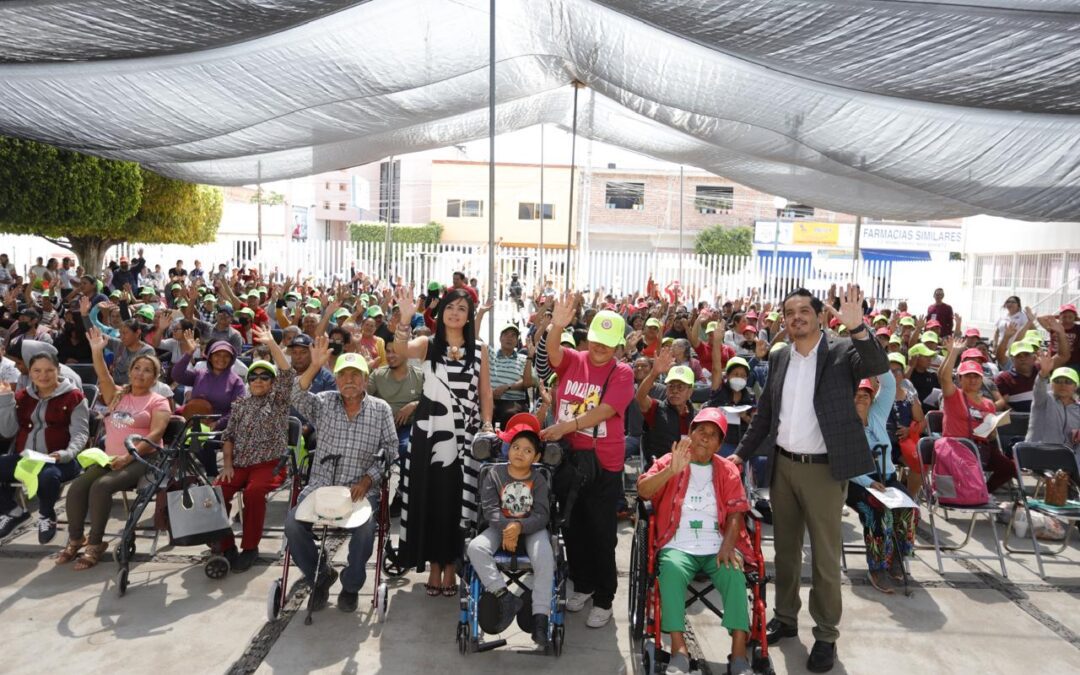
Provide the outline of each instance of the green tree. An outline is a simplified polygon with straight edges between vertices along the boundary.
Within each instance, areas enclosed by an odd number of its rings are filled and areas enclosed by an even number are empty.
[[[261,203],[265,206],[284,205],[284,195],[276,191],[262,192],[261,188],[257,193],[250,198],[250,203],[255,204]]]
[[[418,243],[435,244],[440,243],[443,227],[433,220],[426,225],[414,226],[390,225],[391,241],[397,243]],[[383,223],[350,223],[351,241],[370,242],[385,242],[387,225]]]
[[[0,137],[0,231],[41,236],[57,245],[72,251],[90,275],[99,273],[107,248],[122,242],[194,244],[212,240],[220,221],[223,197],[219,189],[163,177],[141,168],[138,164],[89,156],[31,141]]]
[[[694,246],[696,254],[717,255],[750,256],[752,252],[753,232],[752,228],[743,226],[734,227],[722,225],[715,225],[701,231],[696,237]]]

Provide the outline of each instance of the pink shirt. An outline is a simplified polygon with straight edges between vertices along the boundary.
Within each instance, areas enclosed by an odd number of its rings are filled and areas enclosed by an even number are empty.
[[[148,435],[151,429],[151,419],[154,412],[162,410],[167,413],[171,412],[168,400],[160,395],[152,392],[146,395],[137,397],[129,394],[122,398],[116,408],[105,417],[105,452],[110,455],[117,456],[128,454],[123,441],[130,435]]]
[[[993,414],[996,409],[993,401],[984,397],[978,405],[969,400],[958,386],[951,395],[943,398],[943,436],[965,438],[976,440],[971,431],[981,424],[986,414]]]
[[[633,373],[629,365],[614,360],[600,367],[588,365],[588,353],[562,349],[563,357],[555,371],[558,375],[559,383],[554,413],[556,420],[560,422],[571,420],[584,414],[601,403],[601,390],[607,380],[602,402],[614,408],[616,414],[596,427],[596,453],[600,464],[606,471],[621,471],[624,465],[625,453],[625,427],[624,412],[634,396]],[[594,443],[592,427],[566,436],[573,449],[591,449]]]

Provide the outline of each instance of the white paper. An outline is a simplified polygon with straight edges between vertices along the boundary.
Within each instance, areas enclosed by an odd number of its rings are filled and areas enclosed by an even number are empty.
[[[973,429],[973,435],[980,438],[988,438],[998,426],[1008,425],[1010,418],[1010,411],[1006,410],[998,414],[991,414],[987,415],[980,424]]]
[[[889,487],[884,491],[880,491],[871,487],[866,489],[885,506],[890,509],[905,508],[916,508],[915,502],[903,491],[894,487]]]
[[[750,410],[753,407],[749,405],[740,405],[736,406],[721,406],[721,410],[724,411],[729,425],[737,425],[741,424],[741,419],[740,415]]]
[[[56,460],[52,456],[29,449],[25,449],[21,454],[23,458],[36,461],[41,461],[46,463],[55,464]]]
[[[930,406],[938,406],[942,398],[942,390],[939,388],[933,388],[931,392],[923,399],[923,403]]]

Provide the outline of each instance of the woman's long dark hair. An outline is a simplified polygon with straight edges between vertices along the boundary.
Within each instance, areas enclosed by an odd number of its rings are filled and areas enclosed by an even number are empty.
[[[428,359],[434,362],[441,359],[447,348],[445,326],[443,320],[443,310],[452,302],[461,299],[466,301],[468,308],[468,318],[463,328],[464,345],[466,354],[465,363],[467,367],[471,367],[475,357],[475,308],[471,295],[462,289],[450,289],[441,299],[435,311],[436,327],[428,353]]]

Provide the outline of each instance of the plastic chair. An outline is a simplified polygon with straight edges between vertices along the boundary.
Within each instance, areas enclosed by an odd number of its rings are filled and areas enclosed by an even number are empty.
[[[1076,524],[1080,521],[1080,502],[1071,500],[1063,507],[1055,507],[1037,498],[1041,487],[1045,490],[1045,476],[1060,470],[1067,471],[1074,485],[1080,485],[1080,477],[1076,457],[1071,448],[1060,444],[1020,442],[1013,446],[1014,463],[1016,467],[1021,496],[1016,506],[1022,504],[1027,518],[1029,534],[1033,547],[1031,551],[1012,548],[1009,544],[1018,510],[1015,506],[1006,531],[1005,546],[1010,552],[1035,555],[1040,577],[1046,577],[1042,555],[1059,555],[1067,548]],[[1031,516],[1032,511],[1065,521],[1067,525],[1065,537],[1060,546],[1054,548],[1044,547],[1038,542]],[[1023,471],[1028,471],[1034,476],[1036,483],[1030,501],[1024,488]]]
[[[932,438],[940,438],[943,434],[943,423],[944,413],[941,411],[930,411],[925,414],[926,428],[928,436]]]
[[[989,502],[981,505],[961,506],[940,504],[937,499],[931,469],[935,461],[936,438],[923,437],[919,440],[918,447],[923,483],[923,493],[927,503],[927,509],[938,566],[939,574],[944,574],[942,558],[992,560],[997,559],[1003,577],[1007,578],[1003,545],[997,530],[996,517],[1001,510],[997,503]],[[950,510],[971,516],[964,540],[956,546],[946,546],[941,543],[936,525],[934,511],[939,507],[947,518]],[[962,556],[957,553],[969,543],[976,521],[981,515],[990,522],[993,534],[996,552],[995,556],[967,554]],[[973,442],[964,438],[953,438],[967,447],[979,459],[979,451]],[[980,472],[984,480],[986,476]]]
[[[84,385],[89,384],[94,385],[98,385],[98,378],[92,363],[77,363],[73,364],[65,364],[73,370],[81,379]]]

